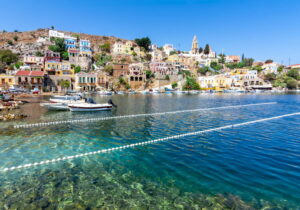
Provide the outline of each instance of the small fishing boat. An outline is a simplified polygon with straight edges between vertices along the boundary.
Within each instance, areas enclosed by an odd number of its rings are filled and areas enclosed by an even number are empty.
[[[70,111],[74,112],[83,111],[101,111],[110,110],[114,107],[112,106],[116,107],[110,99],[108,102],[109,103],[100,104],[96,104],[93,99],[90,98],[86,100],[86,103],[70,104],[68,106],[70,110]]]
[[[126,93],[123,91],[117,91],[117,93],[115,94],[120,95],[124,95]]]
[[[80,102],[82,98],[82,96],[81,95],[71,96],[70,95],[60,96],[57,95],[52,97],[48,100],[52,103],[70,103],[75,101]]]
[[[56,111],[68,111],[71,109],[68,107],[68,103],[41,103],[40,105],[45,108],[49,110]]]
[[[142,90],[144,91],[139,91],[139,93],[144,94],[149,94],[149,91],[147,90]]]
[[[98,91],[97,93],[100,95],[113,95],[113,92],[111,91]]]

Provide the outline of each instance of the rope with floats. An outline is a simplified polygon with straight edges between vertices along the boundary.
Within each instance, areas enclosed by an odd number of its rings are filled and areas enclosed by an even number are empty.
[[[224,126],[215,128],[208,129],[200,131],[193,132],[182,134],[172,136],[163,138],[136,143],[105,149],[98,150],[96,151],[83,153],[75,155],[56,158],[33,163],[10,167],[0,169],[0,172],[4,172],[13,171],[19,169],[25,169],[48,164],[53,163],[55,163],[68,160],[72,160],[81,157],[89,156],[99,154],[108,153],[113,151],[117,151],[129,148],[134,148],[134,147],[147,145],[169,140],[183,138],[181,137],[193,136],[206,133],[223,130],[225,129],[239,127],[262,122],[278,119],[291,116],[300,115],[300,111],[296,113],[287,114],[273,117],[272,117],[241,123]]]
[[[241,105],[225,106],[221,107],[205,108],[197,109],[185,110],[173,111],[157,113],[136,114],[132,115],[127,115],[108,117],[93,118],[83,119],[71,120],[57,121],[45,122],[29,124],[19,125],[14,125],[13,129],[14,128],[18,129],[19,128],[25,128],[42,127],[54,125],[58,125],[72,123],[73,123],[94,122],[114,119],[118,119],[131,118],[137,117],[156,116],[184,113],[193,112],[205,111],[216,110],[228,109],[233,108],[237,108],[253,106],[269,105],[273,105],[277,103],[275,102],[269,102],[267,103],[263,103],[249,104]]]

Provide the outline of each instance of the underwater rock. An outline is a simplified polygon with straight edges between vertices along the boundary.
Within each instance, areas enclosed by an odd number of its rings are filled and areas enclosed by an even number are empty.
[[[142,176],[137,175],[130,171],[125,171],[127,168],[119,168],[112,163],[108,166],[91,163],[94,166],[82,167],[67,163],[59,170],[37,170],[25,175],[20,175],[18,179],[12,179],[8,176],[0,176],[0,181],[2,185],[0,188],[0,203],[3,209],[208,209],[206,210],[215,209],[254,209],[250,205],[245,203],[238,197],[232,194],[220,195],[215,196],[195,193],[186,193],[177,188],[175,183],[165,183],[155,182]],[[272,209],[270,204],[260,202],[261,209]],[[113,166],[117,168],[112,170]]]

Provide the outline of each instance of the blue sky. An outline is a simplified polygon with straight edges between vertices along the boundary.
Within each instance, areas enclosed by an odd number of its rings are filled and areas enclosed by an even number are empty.
[[[21,30],[34,30],[38,28],[45,28],[54,25],[56,29],[100,35],[111,35],[132,40],[137,37],[149,36],[154,44],[173,43],[178,50],[189,50],[191,46],[191,41],[195,33],[198,37],[200,45],[210,44],[214,50],[220,53],[223,49],[225,54],[240,54],[244,53],[246,57],[252,57],[258,60],[264,60],[270,58],[285,64],[300,63],[300,55],[299,51],[300,45],[300,0],[187,0],[102,0],[53,0],[49,1],[37,0],[19,0],[15,3],[12,1],[0,0],[0,30],[12,31],[16,29]]]

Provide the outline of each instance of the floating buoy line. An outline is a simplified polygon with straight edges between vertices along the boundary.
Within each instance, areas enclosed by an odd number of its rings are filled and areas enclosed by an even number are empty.
[[[82,157],[111,152],[113,151],[117,151],[129,148],[133,148],[135,147],[147,145],[169,140],[183,138],[181,137],[193,136],[206,133],[223,130],[226,129],[239,127],[257,123],[273,120],[291,116],[300,115],[300,112],[288,114],[272,117],[241,123],[224,126],[215,128],[208,129],[200,131],[193,132],[182,134],[172,136],[163,138],[136,143],[105,149],[98,150],[96,151],[83,153],[70,156],[67,156],[51,159],[38,162],[32,163],[16,166],[4,168],[0,168],[0,172],[4,172],[13,171],[19,169],[25,169],[48,164],[53,163],[61,162],[62,161],[71,160]]]
[[[75,123],[92,122],[108,120],[115,119],[132,118],[136,117],[155,116],[165,115],[182,113],[195,112],[226,109],[235,108],[247,107],[251,106],[272,105],[277,103],[275,102],[267,102],[269,103],[264,103],[248,104],[242,105],[224,106],[220,107],[204,108],[198,109],[184,110],[174,111],[155,113],[137,114],[131,115],[127,115],[108,117],[93,118],[83,119],[71,120],[57,121],[45,122],[29,124],[19,125],[14,125],[13,129],[14,128],[24,128],[41,127],[54,125],[58,125],[71,123]]]

